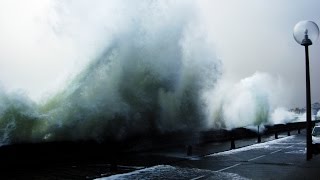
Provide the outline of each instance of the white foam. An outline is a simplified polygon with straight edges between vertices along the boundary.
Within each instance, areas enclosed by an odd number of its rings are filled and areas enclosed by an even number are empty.
[[[139,170],[138,170],[128,173],[114,175],[107,177],[100,178],[96,179],[99,180],[130,179],[197,179],[201,178],[206,177],[210,179],[247,179],[238,175],[238,174],[222,172],[216,172],[208,170],[205,170],[193,168],[184,168],[176,167],[168,165],[158,165],[156,166],[155,166]]]
[[[306,154],[306,150],[295,150],[293,151],[284,152],[287,154]]]
[[[295,137],[295,134],[294,136],[290,136],[279,139],[274,140],[266,142],[253,145],[240,148],[232,150],[216,153],[205,156],[205,157],[209,157],[223,155],[228,155],[237,153],[245,151],[248,151],[254,149],[271,149],[270,145],[281,144],[282,144],[286,141]]]

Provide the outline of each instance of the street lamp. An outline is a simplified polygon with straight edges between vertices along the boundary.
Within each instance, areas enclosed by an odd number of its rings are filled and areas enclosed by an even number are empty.
[[[294,34],[293,34],[296,41],[296,42],[305,47],[305,56],[306,62],[305,60],[306,72],[306,104],[307,110],[306,108],[307,113],[306,122],[307,135],[306,136],[307,156],[307,160],[310,160],[312,157],[312,137],[311,133],[312,129],[311,114],[311,102],[310,81],[309,61],[309,57],[308,46],[312,45],[312,43],[316,41],[318,37],[319,33],[319,30],[318,25],[311,21],[300,21],[295,25],[294,30]]]

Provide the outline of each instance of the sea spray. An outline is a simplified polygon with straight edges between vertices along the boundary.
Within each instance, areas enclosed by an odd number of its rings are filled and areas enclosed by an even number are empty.
[[[53,29],[58,37],[79,39],[87,43],[78,49],[78,58],[85,61],[82,68],[76,72],[73,78],[42,102],[33,102],[23,93],[10,93],[0,90],[0,145],[9,143],[78,140],[94,140],[103,142],[109,139],[120,140],[138,134],[148,136],[153,134],[194,130],[198,131],[210,128],[223,128],[230,129],[243,126],[264,124],[270,122],[270,115],[279,103],[275,100],[281,96],[276,95],[281,90],[273,77],[264,73],[257,73],[238,82],[230,82],[223,77],[222,70],[223,62],[216,57],[214,43],[208,40],[207,31],[201,25],[196,9],[192,1],[183,2],[163,1],[143,1],[139,3],[124,1],[114,1],[115,10],[109,7],[106,11],[101,0],[101,6],[95,7],[93,15],[83,16],[81,7],[74,17],[67,16],[74,13],[71,6],[79,1],[68,1],[67,5],[61,0],[56,16],[58,17],[53,24]]]
[[[273,122],[286,122],[290,120],[286,119],[272,119],[277,117],[273,115],[275,110],[277,110],[284,99],[287,99],[286,94],[282,86],[281,79],[278,79],[266,73],[257,72],[251,76],[243,79],[235,84],[225,79],[219,80],[215,88],[204,95],[207,100],[207,122],[209,127],[214,126],[222,128],[230,129],[238,127],[256,126],[260,125],[269,124]]]
[[[271,115],[270,122],[270,123],[274,124],[278,124],[287,123],[293,121],[298,120],[298,117],[296,113],[288,111],[288,110],[282,107],[278,107],[280,108],[275,109]]]
[[[0,101],[0,105],[1,109],[0,116],[0,142],[3,146],[3,144],[17,143],[38,141],[41,140],[41,135],[42,129],[46,122],[43,120],[41,120],[41,117],[37,110],[37,105],[27,97],[24,93],[20,91],[12,93],[6,93],[1,88]]]
[[[207,41],[206,34],[199,29],[194,19],[190,17],[191,9],[187,7],[188,11],[173,11],[176,7],[157,6],[158,2],[153,2],[150,7],[140,9],[142,13],[132,17],[134,24],[128,29],[120,33],[98,58],[93,61],[66,86],[66,88],[50,99],[41,108],[41,113],[45,114],[48,122],[48,132],[45,136],[47,140],[54,139],[67,139],[71,140],[84,139],[94,139],[102,142],[105,137],[120,139],[138,133],[150,134],[189,130],[203,129],[204,123],[204,103],[201,97],[204,90],[213,88],[217,79],[221,76],[221,62],[216,57],[211,47],[212,43]],[[164,13],[165,17],[159,22],[159,14]]]

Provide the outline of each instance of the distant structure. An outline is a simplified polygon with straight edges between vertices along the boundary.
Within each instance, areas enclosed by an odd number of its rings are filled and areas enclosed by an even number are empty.
[[[320,103],[316,102],[317,103],[312,104],[311,108],[312,106],[312,113],[313,115],[317,115],[317,113],[320,109]]]
[[[304,108],[299,108],[298,107],[290,109],[290,112],[293,112],[297,114],[301,114],[305,112],[306,109]]]
[[[314,103],[311,105],[311,111],[312,115],[316,115],[317,113],[320,109],[320,103],[318,102]],[[306,112],[306,108],[305,107],[301,108],[298,107],[290,109],[290,111],[295,113],[298,114],[302,114]]]

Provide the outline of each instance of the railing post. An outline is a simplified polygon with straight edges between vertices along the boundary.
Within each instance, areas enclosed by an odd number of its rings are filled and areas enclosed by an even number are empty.
[[[258,138],[257,142],[260,143],[261,143],[261,138],[260,131],[260,127],[259,129],[260,126],[258,124]]]
[[[235,149],[235,139],[233,135],[231,138],[231,148],[229,149]]]
[[[115,157],[113,157],[111,161],[110,167],[110,171],[115,172],[118,170],[117,161]]]
[[[188,145],[187,148],[187,156],[191,156],[192,154],[192,145]]]

